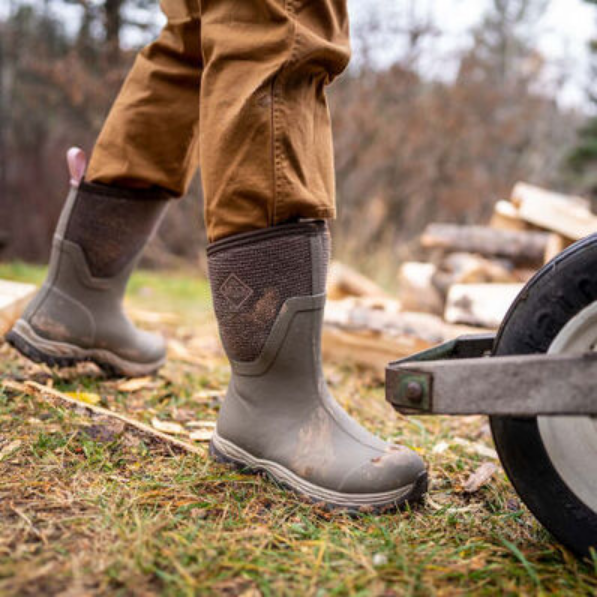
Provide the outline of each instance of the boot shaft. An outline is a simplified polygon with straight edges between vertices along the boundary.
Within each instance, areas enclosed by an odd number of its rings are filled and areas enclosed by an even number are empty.
[[[249,363],[258,359],[265,347],[272,330],[284,307],[291,308],[289,301],[295,302],[302,297],[316,297],[324,294],[330,253],[330,239],[326,224],[322,220],[282,225],[260,231],[237,235],[214,243],[208,247],[208,265],[214,305],[222,341],[229,359],[234,363]]]
[[[14,344],[44,362],[68,363],[83,360],[93,360],[125,374],[145,374],[156,369],[164,361],[165,349],[163,338],[137,329],[125,314],[122,301],[129,278],[147,242],[157,227],[167,205],[167,198],[163,192],[133,191],[74,181],[62,211],[54,236],[47,278],[39,292],[30,303],[12,331]]]
[[[56,293],[69,297],[87,306],[87,310],[99,313],[108,305],[119,304],[123,298],[129,278],[147,242],[159,224],[167,205],[167,200],[160,194],[151,194],[83,183],[71,186],[54,234],[47,278],[42,289],[26,310],[25,317],[30,319]]]
[[[323,222],[307,222],[274,227],[263,231],[236,236],[213,244],[208,249],[210,278],[220,333],[233,370],[212,440],[211,452],[218,459],[265,472],[315,501],[354,508],[365,507],[386,507],[420,495],[426,480],[424,463],[413,451],[388,444],[370,433],[344,412],[328,391],[322,368],[320,347],[325,296],[325,282],[330,253],[327,229]]]
[[[57,235],[79,246],[83,252],[91,275],[96,278],[110,278],[118,275],[138,257],[158,226],[163,216],[169,197],[165,191],[157,190],[132,190],[83,182],[76,189],[72,188],[57,229]]]

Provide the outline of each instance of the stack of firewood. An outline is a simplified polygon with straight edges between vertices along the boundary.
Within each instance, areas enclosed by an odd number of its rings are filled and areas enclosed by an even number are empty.
[[[597,231],[597,215],[593,214],[588,199],[559,194],[520,182],[514,187],[510,199],[497,202],[488,225],[430,224],[419,239],[426,255],[426,261],[403,263],[398,272],[399,292],[397,297],[390,297],[369,280],[342,265],[334,264],[328,292],[330,298],[325,317],[324,348],[328,357],[348,359],[371,368],[381,374],[386,363],[465,333],[477,333],[497,328],[514,300],[525,284],[538,269],[575,241]]]

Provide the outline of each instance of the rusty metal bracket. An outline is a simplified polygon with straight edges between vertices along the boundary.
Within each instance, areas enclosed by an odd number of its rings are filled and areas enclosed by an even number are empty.
[[[410,414],[437,414],[460,415],[479,414],[530,417],[541,415],[597,415],[597,354],[575,355],[551,355],[539,354],[501,357],[489,356],[493,345],[494,335],[480,335],[463,337],[388,365],[386,369],[386,398],[398,412]]]

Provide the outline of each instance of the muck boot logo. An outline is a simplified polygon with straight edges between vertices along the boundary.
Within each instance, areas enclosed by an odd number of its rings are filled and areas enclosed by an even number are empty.
[[[233,309],[238,310],[248,299],[253,294],[253,290],[243,282],[234,274],[230,274],[220,288],[220,292],[226,299]]]

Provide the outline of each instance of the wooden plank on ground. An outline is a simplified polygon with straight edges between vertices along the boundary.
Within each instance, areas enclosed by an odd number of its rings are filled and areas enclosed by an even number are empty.
[[[449,289],[444,317],[447,322],[471,325],[477,325],[492,329],[498,328],[507,312],[510,306],[523,288],[524,284],[456,284]]]
[[[432,345],[413,336],[396,337],[389,339],[379,333],[365,330],[348,332],[341,329],[326,326],[323,331],[322,346],[324,359],[333,362],[348,362],[367,368],[374,374],[376,378],[383,379],[385,375],[385,366],[392,361],[426,349]]]
[[[138,421],[111,410],[102,407],[77,400],[53,388],[45,386],[33,381],[26,381],[22,383],[4,379],[1,384],[4,389],[35,396],[51,403],[57,403],[70,409],[81,411],[93,417],[104,417],[119,421],[145,438],[154,441],[165,443],[174,448],[193,453],[203,455],[203,450],[194,445],[167,434]]]
[[[20,283],[4,280],[0,280],[0,336],[3,336],[12,326],[21,314],[25,307],[36,291],[36,285]]]
[[[518,210],[519,217],[525,221],[563,236],[572,240],[578,240],[597,231],[597,216],[591,212],[589,202],[581,197],[563,195],[524,183],[518,183],[512,191],[511,200]]]
[[[390,300],[376,301],[368,299],[349,298],[339,301],[328,301],[325,314],[325,324],[323,334],[323,348],[324,358],[334,361],[355,363],[368,368],[379,378],[383,379],[387,363],[464,334],[480,332],[468,326],[454,325],[444,322],[440,317],[427,313],[404,312],[400,310],[400,303]]]

